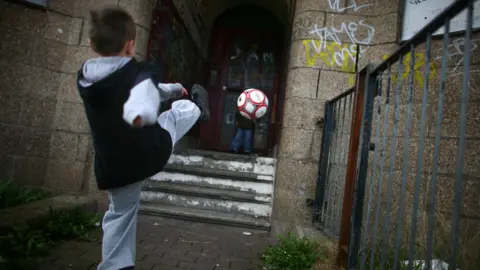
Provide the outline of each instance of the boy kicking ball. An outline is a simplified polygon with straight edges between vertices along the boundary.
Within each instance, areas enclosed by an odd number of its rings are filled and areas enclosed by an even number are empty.
[[[97,270],[109,270],[134,269],[136,250],[136,228],[141,189],[144,179],[161,171],[168,160],[174,146],[192,127],[199,120],[208,120],[208,97],[204,88],[198,85],[192,87],[192,100],[183,99],[173,102],[171,109],[159,114],[159,109],[162,102],[188,95],[188,91],[180,84],[164,84],[157,81],[151,75],[146,64],[137,62],[134,57],[134,43],[136,32],[135,24],[128,13],[117,7],[107,7],[91,12],[91,27],[89,34],[91,47],[99,56],[84,63],[78,74],[77,85],[82,98],[90,127],[95,151],[95,160],[94,169],[99,189],[108,191],[109,207],[103,219],[102,226],[103,230],[102,259]]]

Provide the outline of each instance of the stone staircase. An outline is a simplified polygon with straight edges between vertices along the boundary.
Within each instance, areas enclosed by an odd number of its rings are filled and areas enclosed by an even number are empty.
[[[173,154],[163,171],[147,180],[141,195],[142,203],[140,209],[140,213],[191,220],[252,228],[269,230],[272,207],[276,160],[272,158],[256,157],[197,150],[185,150]]]

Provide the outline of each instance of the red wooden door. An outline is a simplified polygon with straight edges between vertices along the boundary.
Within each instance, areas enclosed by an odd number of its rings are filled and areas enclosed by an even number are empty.
[[[267,96],[269,100],[269,109],[266,115],[258,121],[254,132],[253,147],[254,152],[260,154],[269,154],[273,143],[274,121],[274,116],[278,86],[277,80],[278,76],[278,62],[279,49],[277,44],[281,44],[276,36],[268,32],[255,31],[243,29],[217,29],[213,31],[210,53],[210,68],[207,88],[209,93],[211,113],[211,121],[200,126],[200,148],[224,151],[228,150],[235,131],[234,122],[235,113],[237,109],[236,104],[238,97],[243,90],[250,88],[257,88],[262,90]]]

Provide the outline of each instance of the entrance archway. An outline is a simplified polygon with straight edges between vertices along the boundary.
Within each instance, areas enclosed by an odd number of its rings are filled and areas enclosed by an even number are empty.
[[[262,155],[271,155],[275,139],[275,114],[279,106],[278,97],[282,87],[279,80],[283,70],[283,42],[284,26],[275,13],[256,5],[238,5],[223,12],[212,23],[212,27],[208,59],[208,75],[207,86],[210,97],[211,120],[207,123],[200,126],[200,148],[221,151],[228,151],[235,130],[234,119],[236,108],[236,101],[240,93],[246,88],[257,88],[263,90],[267,95],[270,101],[270,108],[266,116],[259,120],[254,131],[253,146],[255,152]]]

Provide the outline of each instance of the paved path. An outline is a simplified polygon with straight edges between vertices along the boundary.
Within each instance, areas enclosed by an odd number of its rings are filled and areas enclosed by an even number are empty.
[[[137,258],[136,270],[159,270],[182,269],[213,270],[211,269],[233,269],[244,270],[253,269],[261,269],[259,255],[268,245],[273,243],[267,232],[215,225],[145,216],[139,216]],[[91,242],[79,241],[68,242],[56,248],[40,267],[41,270],[94,270],[101,258],[101,234],[100,229],[96,234],[97,240]]]

